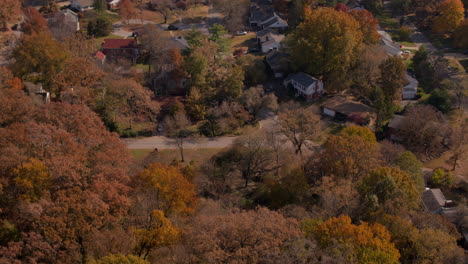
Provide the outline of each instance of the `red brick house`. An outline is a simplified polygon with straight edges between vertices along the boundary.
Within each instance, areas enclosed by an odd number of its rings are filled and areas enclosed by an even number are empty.
[[[137,58],[139,57],[140,53],[136,39],[105,39],[101,46],[101,51],[105,54],[107,59],[111,60],[116,61],[124,59],[131,61],[132,63],[136,63]]]

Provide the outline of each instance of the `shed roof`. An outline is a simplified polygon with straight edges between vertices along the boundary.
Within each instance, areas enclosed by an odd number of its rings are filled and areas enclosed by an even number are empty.
[[[345,98],[341,96],[336,96],[328,100],[322,105],[323,107],[334,111],[340,113],[347,115],[349,115],[357,113],[368,113],[372,112],[372,108],[366,105],[359,102],[353,101]]]
[[[439,210],[445,205],[446,199],[440,189],[430,189],[425,191],[424,191],[422,195],[422,199],[427,209],[431,212],[435,212]]]

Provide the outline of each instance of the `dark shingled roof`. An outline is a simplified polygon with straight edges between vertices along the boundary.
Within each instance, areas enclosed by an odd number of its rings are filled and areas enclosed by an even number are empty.
[[[437,212],[445,205],[446,199],[440,189],[430,189],[423,192],[422,197],[424,204],[430,213],[431,212],[435,213]]]
[[[317,81],[317,79],[305,73],[301,72],[293,74],[291,74],[289,75],[285,81],[287,82],[288,81],[293,80],[299,83],[305,87],[308,87],[313,84]]]
[[[104,39],[102,46],[103,49],[119,49],[136,48],[137,41],[134,39]]]
[[[270,28],[266,28],[262,30],[257,32],[257,37],[262,37],[268,34],[281,35],[275,30]]]
[[[266,54],[265,59],[268,64],[272,70],[276,71],[277,70],[286,70],[289,62],[289,56],[285,53],[274,50]]]
[[[339,96],[335,96],[327,101],[323,104],[323,107],[334,111],[340,113],[347,115],[349,115],[355,113],[368,113],[372,112],[372,108],[366,105],[359,102],[349,100],[345,98]]]

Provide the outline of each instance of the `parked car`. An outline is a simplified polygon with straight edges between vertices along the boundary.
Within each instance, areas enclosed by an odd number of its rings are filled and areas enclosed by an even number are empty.
[[[247,51],[250,53],[253,53],[261,51],[257,48],[251,48]]]
[[[176,26],[171,24],[171,25],[168,26],[168,30],[178,30],[178,26],[177,28]]]
[[[411,54],[411,51],[407,50],[406,50],[402,52],[406,54]]]
[[[238,36],[246,35],[249,34],[245,31],[237,31],[236,34]]]

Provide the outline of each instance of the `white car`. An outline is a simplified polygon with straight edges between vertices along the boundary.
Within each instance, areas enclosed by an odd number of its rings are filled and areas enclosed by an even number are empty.
[[[246,35],[249,34],[245,31],[237,31],[236,34],[238,36]]]
[[[406,50],[402,52],[406,54],[411,54],[411,51],[407,50]]]

